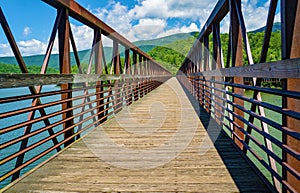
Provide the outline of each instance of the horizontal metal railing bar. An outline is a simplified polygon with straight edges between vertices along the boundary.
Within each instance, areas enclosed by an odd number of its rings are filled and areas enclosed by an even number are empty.
[[[291,168],[291,166],[287,164],[282,165],[284,163],[281,158],[277,156],[274,152],[271,151],[261,143],[254,137],[241,127],[234,121],[218,109],[214,109],[217,111],[225,118],[237,128],[242,132],[244,133],[246,137],[247,137],[252,141],[262,150],[268,155],[269,155],[278,163],[284,167],[294,176],[298,179],[300,178],[299,175],[299,174],[295,169]],[[240,116],[238,114],[231,110],[223,106],[226,110],[229,113],[236,117],[240,120],[247,124],[247,120]],[[216,113],[215,116],[219,121],[223,122],[221,119],[216,116]]]
[[[289,165],[288,164],[284,165],[282,165],[284,162],[278,156],[261,144],[257,143],[253,140],[251,141],[255,142],[267,155],[269,155],[281,165],[286,169],[295,177],[299,180],[300,180],[300,177],[299,172],[298,172],[293,168]],[[235,117],[242,121],[244,123],[248,125],[251,125],[249,124],[248,124],[246,119],[245,119],[241,116],[238,115],[238,114],[231,110],[227,108],[226,107],[226,111],[230,113]],[[235,125],[236,127],[248,137],[251,139],[252,135],[250,134],[245,130],[238,125]],[[296,152],[289,151],[287,152],[295,158],[299,160],[299,152],[298,155],[293,154]],[[226,118],[229,122],[233,121],[229,118]]]
[[[250,90],[257,91],[265,93],[274,94],[274,95],[283,96],[296,99],[300,99],[300,92],[287,90],[284,90],[272,88],[267,88],[255,86],[251,86],[239,84],[232,83],[228,82],[224,82],[211,80],[205,80],[203,81],[210,82],[211,82],[223,85],[228,86],[245,89]]]
[[[71,136],[66,139],[63,140],[57,144],[53,146],[52,146],[46,150],[45,150],[41,153],[32,158],[33,159],[28,160],[24,163],[18,167],[12,170],[1,176],[0,177],[0,181],[2,181],[4,180],[15,173],[23,169],[29,165],[33,163],[39,159],[43,157],[52,151],[56,148],[62,145],[66,142],[75,137],[84,131],[86,130],[82,130],[78,132],[77,132]],[[73,124],[71,127],[65,129],[60,132],[61,134],[75,127]],[[47,141],[51,140],[51,137],[58,137],[56,136],[50,136],[48,140]]]
[[[70,111],[72,109],[64,109],[66,110],[58,111],[57,111],[48,115],[44,117],[40,117],[32,120],[23,122],[12,127],[7,127],[9,128],[5,130],[5,127],[3,130],[7,132],[6,130],[12,131],[19,128],[42,121],[45,119],[51,118],[57,116],[66,112]],[[47,130],[47,128],[44,128],[37,130],[21,137],[19,137],[15,139],[13,139],[2,144],[0,144],[0,147],[3,148],[7,147],[16,143],[22,140],[36,135]],[[89,102],[84,103],[73,107],[72,110],[75,110],[84,106],[92,104],[97,102],[108,98],[110,96],[106,96],[106,97],[99,99],[93,100]],[[106,103],[103,104],[105,105],[100,105],[99,107],[106,105]]]
[[[56,137],[77,126],[97,116],[99,114],[95,114],[95,115],[89,117],[75,124],[70,127],[60,131],[54,135],[48,137],[35,143],[36,147],[33,147],[33,145],[29,146],[31,147],[31,149],[27,151],[29,151],[46,142],[50,140],[54,137]],[[0,177],[0,182],[1,181],[12,175],[14,173],[22,169],[31,163],[27,164],[26,163],[30,161],[30,160],[23,164],[16,170],[16,168],[12,171],[14,171],[13,173],[9,172]],[[111,109],[118,105],[120,103],[113,105],[108,108],[109,109]],[[77,118],[80,114],[84,114],[88,113],[86,111],[76,115]],[[80,134],[83,130],[80,131],[74,134],[74,136]],[[10,161],[6,159],[8,158],[1,160],[1,163],[5,161],[5,162]],[[92,109],[88,110],[90,111],[99,108],[99,106],[97,106]],[[65,141],[58,143],[62,145],[67,140],[63,140]],[[107,115],[105,116],[108,116],[114,113],[114,111],[113,111]],[[68,120],[68,118],[63,121],[58,121],[62,123]],[[106,117],[102,117],[101,119],[96,122],[99,122]],[[25,153],[24,150],[29,149],[27,148],[23,150],[22,153]],[[115,110],[117,110],[123,107],[124,106],[122,106]],[[99,113],[101,113],[107,110],[107,109],[106,109]],[[96,123],[93,123],[89,125],[93,125]],[[112,101],[108,103],[113,103],[113,101]],[[104,104],[100,105],[102,106],[106,105]],[[20,154],[20,152],[16,153],[19,154]],[[16,156],[16,154],[12,155],[15,156]],[[117,100],[119,99],[115,99],[115,101]],[[120,98],[123,97],[122,95]],[[44,141],[44,143],[41,142]],[[113,94],[116,95],[118,94]],[[109,97],[111,97],[110,95]],[[121,103],[123,103],[122,101]]]
[[[296,139],[300,139],[300,134],[296,132],[292,131],[289,129],[285,129],[284,127],[277,123],[271,120],[264,117],[262,117],[253,112],[249,110],[244,108],[246,113],[250,115],[252,115],[259,120],[264,122],[273,127],[295,138]],[[233,93],[228,91],[218,89],[219,91],[229,95],[233,96]],[[227,100],[225,101],[229,104],[233,103],[229,100]],[[206,87],[213,88],[217,89],[217,88],[206,85],[205,85]],[[204,92],[208,92],[208,93],[212,94],[211,92],[205,89]],[[237,95],[236,93],[235,95]],[[217,96],[216,94],[215,96]],[[240,94],[239,96],[241,96]]]
[[[75,118],[87,113],[88,113],[102,106],[105,106],[106,104],[113,103],[118,100],[124,97],[121,95],[119,98],[116,98],[116,99],[105,103],[88,110],[75,115],[75,116],[71,117],[74,118]],[[51,128],[62,124],[70,119],[72,118],[68,118],[67,119],[56,122],[42,129],[44,131],[40,131],[42,132],[48,130],[50,126]],[[121,100],[121,102],[114,105],[109,106],[109,108],[102,110],[104,111],[99,112],[99,114],[104,112],[113,108],[119,104],[123,102]],[[80,106],[84,106],[89,104],[87,103],[94,103],[100,100],[103,100],[103,98],[96,100],[86,103],[85,103],[81,105],[77,105]],[[122,92],[118,93],[114,93],[113,95],[109,95],[104,98],[111,98],[113,96],[118,95]],[[1,161],[1,162],[5,162],[3,160],[6,162],[10,160],[6,160],[6,158],[2,160]],[[89,120],[93,117],[88,117],[90,118],[86,118],[85,120]],[[71,109],[67,109],[64,111],[70,111]],[[80,123],[76,123],[74,127],[78,125]],[[86,121],[81,121],[80,124]],[[60,114],[62,113],[64,112],[60,112]],[[77,108],[77,107],[75,108],[76,110]],[[51,139],[50,137],[49,141]],[[31,150],[30,148],[29,152]],[[66,130],[61,130],[64,131]],[[24,153],[23,151],[22,153]]]
[[[20,155],[25,153],[45,143],[53,138],[58,136],[75,127],[79,124],[84,122],[84,119],[83,121],[76,123],[70,128],[61,130],[53,135],[43,139],[29,146],[21,151],[19,151],[16,153],[12,155],[10,155],[6,157],[1,160],[0,161],[1,165],[3,163],[5,163],[15,158]],[[50,125],[43,128],[42,130],[46,131],[47,130],[51,128],[55,127],[64,123],[69,120],[81,116],[79,115],[83,115],[96,109],[100,107],[95,107],[93,108],[88,110],[75,115],[76,116],[66,118],[66,119],[58,121]],[[88,117],[89,120],[92,117]],[[70,109],[66,109],[69,111],[70,111]]]
[[[252,65],[237,67],[235,67],[223,68],[209,71],[193,73],[188,75],[189,76],[220,77],[245,77],[268,78],[300,78],[300,58],[296,58],[298,59],[290,59],[272,62],[261,63]]]
[[[271,142],[275,144],[279,147],[284,151],[290,154],[297,159],[300,160],[300,157],[299,152],[297,152],[289,147],[288,146],[284,146],[281,141],[280,141],[271,135],[265,132],[253,124],[243,119],[242,121],[247,125],[249,126],[256,131],[266,138],[270,140]],[[224,99],[217,95],[209,91],[204,90],[206,91],[205,92],[209,93],[209,94],[214,96],[227,103],[228,101],[229,100]],[[233,106],[238,108],[244,112],[250,115],[248,111],[244,111],[248,109],[242,108],[242,109],[238,107],[241,107],[235,104],[230,101],[231,102],[227,104],[229,104]],[[212,105],[214,103],[206,101],[206,103],[208,103]],[[219,103],[217,101],[213,100],[215,103]],[[225,108],[222,104],[222,108],[228,109],[226,108]],[[207,95],[204,96],[207,97]],[[208,106],[207,106],[208,108],[210,107]]]
[[[222,112],[216,108],[213,109],[217,111],[222,115],[231,123],[235,126],[257,145],[268,155],[269,155],[284,167],[294,176],[299,180],[300,176],[298,172],[289,165],[287,164],[283,165],[284,162],[275,154],[269,150],[255,139],[252,135],[242,128],[234,121]],[[284,150],[295,158],[299,160],[300,160],[299,153],[289,148],[285,147],[282,146],[282,143],[277,140],[277,139],[261,130],[257,127],[251,123],[250,123],[245,119],[241,116],[240,116],[233,111],[214,100],[213,101],[213,98],[211,102],[206,102],[213,106],[213,102],[219,106],[223,109],[224,109],[229,113],[240,120],[244,123],[252,128],[258,132],[262,135],[270,140],[274,143],[274,140],[279,142],[274,144],[278,145],[283,150]],[[264,135],[266,134],[274,139],[273,140],[272,140]],[[239,106],[234,103],[230,104],[232,105],[239,108]],[[217,96],[216,94],[210,93],[211,94],[215,96]],[[221,122],[223,122],[223,120],[219,119]],[[217,118],[216,114],[215,113],[215,118]]]
[[[3,113],[0,114],[0,118],[4,118],[17,115],[19,114],[26,113],[31,111],[40,109],[41,108],[45,108],[50,107],[56,105],[62,104],[63,103],[80,99],[99,94],[109,92],[109,90],[104,90],[106,91],[103,91],[86,95],[78,96],[71,99],[67,99],[53,102],[43,104],[38,106],[32,107],[23,108],[16,111],[12,111]],[[75,90],[68,90],[68,92],[72,92],[75,91]],[[83,89],[79,89],[81,90],[86,90],[84,87]],[[2,133],[2,129],[0,129],[0,133]],[[57,92],[60,94],[62,93]],[[78,90],[78,89],[76,90],[77,92]],[[48,96],[50,95],[45,95]],[[64,91],[63,93],[65,93]]]
[[[280,175],[277,173],[261,158],[249,145],[245,143],[245,141],[238,136],[231,128],[220,119],[216,116],[216,117],[228,131],[236,137],[239,141],[240,142],[244,145],[255,158],[256,159],[272,174],[281,182],[283,182],[283,181]],[[234,121],[229,117],[226,115],[225,114],[226,119],[235,126],[241,131],[243,132],[245,130],[242,128]],[[283,164],[284,165],[289,166],[286,162],[282,162]],[[289,189],[292,190],[294,189],[290,187]],[[233,111],[230,110],[231,109],[229,109],[232,113]],[[287,184],[284,185],[287,186]],[[227,109],[229,108],[225,108]],[[288,167],[287,169],[289,169]],[[292,170],[293,172],[293,169]]]
[[[282,108],[272,104],[261,101],[256,100],[252,98],[248,98],[244,96],[233,93],[228,91],[222,90],[218,88],[214,87],[210,87],[220,92],[222,92],[226,94],[230,94],[232,96],[243,100],[248,102],[253,103],[259,106],[264,107],[275,112],[280,113],[284,115],[286,115],[293,118],[300,119],[300,112],[293,111],[288,109],[282,109]]]
[[[275,178],[281,182],[282,182],[282,179],[280,175],[271,168],[268,164],[268,163],[265,162],[261,156],[257,154],[258,153],[254,151],[252,147],[251,147],[247,144],[246,144],[244,140],[239,137],[233,130],[231,130],[229,126],[225,124],[226,125],[224,125],[227,130],[231,132],[238,141],[243,144],[243,146],[247,148],[247,149],[255,158],[257,160],[272,174]],[[231,122],[235,123],[235,126],[238,126],[238,124],[233,121]]]
[[[273,127],[289,135],[290,136],[294,137],[294,138],[299,140],[300,138],[300,137],[299,133],[295,132],[292,132],[285,130],[281,124],[277,123],[276,122],[265,117],[259,115],[239,105],[237,106],[236,107],[242,110],[250,115],[255,117],[257,119],[264,122]],[[232,105],[233,104],[232,101],[227,100],[228,103]]]
[[[10,97],[0,98],[0,104],[15,102],[23,100],[26,100],[31,99],[44,97],[67,93],[80,91],[90,89],[92,89],[104,87],[108,87],[114,84],[101,84],[103,85],[88,86],[84,86],[79,88],[75,88],[66,90],[59,90],[46,92],[35,94],[31,94],[19,96],[14,96]]]
[[[61,114],[70,110],[71,109],[65,109],[65,110],[49,114],[48,115],[44,117],[40,117],[33,120],[23,122],[13,126],[1,129],[0,128],[0,133],[2,133],[2,134],[19,128],[25,126],[29,124],[32,124],[41,121],[46,118],[50,118]],[[79,108],[86,105],[86,103],[85,103],[78,105],[74,106],[75,110],[77,107]],[[64,99],[62,103],[70,101],[73,101],[74,98],[70,99]],[[81,99],[82,98],[84,98],[89,95],[84,95],[86,96],[79,96],[81,97],[77,99],[76,98],[78,97],[75,97],[75,100]],[[108,97],[104,97],[105,100]],[[98,99],[101,100],[103,99]],[[99,93],[101,93],[100,91]]]
[[[74,83],[95,82],[102,81],[119,80],[134,79],[153,78],[157,78],[170,77],[170,75],[124,75],[126,74],[118,75],[108,75],[86,74],[0,74],[0,89],[4,88],[25,87],[30,86],[47,85],[51,85],[55,84],[57,85],[61,84]]]
[[[15,116],[21,114],[26,113],[37,110],[42,108],[46,108],[57,105],[63,104],[63,103],[77,100],[88,97],[97,95],[98,94],[103,94],[107,92],[108,91],[100,91],[102,92],[98,92],[85,95],[82,95],[75,97],[67,99],[60,100],[54,101],[47,103],[46,103],[36,106],[27,107],[16,110],[8,111],[9,112],[0,113],[0,119],[6,118],[8,117]],[[0,132],[1,134],[1,130],[0,128]],[[85,90],[84,88],[83,90]]]
[[[264,167],[265,168],[278,180],[290,191],[296,192],[295,191],[287,182],[285,183],[283,183],[283,181],[282,177],[271,168],[260,156],[256,154],[256,153],[249,145],[245,143],[245,141],[240,138],[233,130],[231,130],[229,126],[225,124],[223,124],[226,129],[237,139],[238,139],[238,141],[242,143],[246,148],[255,158],[257,160],[261,163]]]
[[[275,144],[279,147],[284,151],[292,155],[296,158],[299,159],[299,153],[294,151],[294,150],[289,147],[287,147],[283,146],[282,142],[277,139],[268,133],[267,133],[252,123],[250,123],[243,118],[244,119],[239,119],[242,121],[248,126],[249,126],[261,135]],[[233,112],[233,111],[222,105],[220,106],[228,111]],[[238,108],[238,106],[237,105],[233,103],[228,103],[231,105]],[[246,113],[249,113],[241,109],[239,109]],[[227,102],[228,101],[223,99],[223,101]],[[216,103],[218,102],[214,100],[215,104]],[[212,94],[212,95],[217,96],[217,95]],[[221,100],[221,97],[220,98]]]

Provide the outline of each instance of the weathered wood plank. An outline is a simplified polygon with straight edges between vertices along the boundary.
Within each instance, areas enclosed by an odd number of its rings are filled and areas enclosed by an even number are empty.
[[[228,138],[221,132],[217,140],[212,142],[192,106],[176,79],[172,78],[153,92],[136,102],[127,109],[123,109],[116,117],[109,120],[82,139],[74,143],[71,147],[11,186],[6,192],[42,191],[51,192],[154,192],[247,192],[269,192],[264,185],[253,172],[250,167],[237,151],[233,147]],[[110,143],[102,143],[104,133],[114,142],[119,145],[120,149],[115,150]],[[176,152],[176,146],[183,145],[187,139],[187,145],[180,152]],[[175,139],[175,146],[167,146]],[[98,155],[99,148],[104,155]],[[186,137],[190,133],[192,134],[190,139]],[[145,122],[142,117],[148,117]],[[131,123],[135,121],[136,127]],[[145,164],[140,166],[141,161]],[[131,114],[127,110],[135,113]],[[155,150],[155,155],[151,151]]]
[[[100,74],[102,75],[94,74],[31,74],[25,73],[27,74],[0,74],[0,88],[26,87],[27,86],[47,85],[56,84],[78,83],[91,82],[105,81],[110,80],[121,80],[139,78],[159,78],[166,77],[168,76],[160,75],[142,75],[144,76],[136,75],[114,75]]]
[[[202,72],[195,73],[190,75],[198,76],[202,76],[233,77],[247,77],[270,78],[300,78],[300,59],[298,58],[296,59],[291,59],[272,62],[269,62],[251,65],[247,66],[233,67],[214,70]]]

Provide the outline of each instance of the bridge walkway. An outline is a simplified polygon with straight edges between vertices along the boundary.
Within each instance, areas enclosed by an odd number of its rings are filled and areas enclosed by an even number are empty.
[[[197,102],[189,99],[176,78],[172,78],[165,83],[127,108],[124,109],[115,116],[55,156],[8,187],[7,192],[37,192],[41,191],[52,192],[135,192],[139,191],[152,192],[179,192],[183,191],[198,192],[270,192],[264,184],[232,144],[229,138],[222,132],[218,128],[208,115],[197,109]],[[196,112],[200,112],[201,122]]]

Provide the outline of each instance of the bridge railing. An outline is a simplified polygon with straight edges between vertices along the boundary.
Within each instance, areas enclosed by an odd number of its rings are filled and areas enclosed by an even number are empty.
[[[259,64],[253,64],[253,60],[246,29],[240,0],[220,0],[217,4],[208,20],[179,70],[176,76],[180,81],[194,96],[202,107],[210,114],[229,136],[245,158],[252,162],[261,177],[274,191],[283,192],[300,192],[300,154],[300,72],[300,49],[299,37],[300,31],[300,3],[296,1],[281,1],[280,9],[281,17],[281,38],[282,60],[273,62],[267,61],[269,43],[272,33],[272,29],[278,0],[271,0],[266,25]],[[228,45],[222,45],[220,31],[220,23],[224,20],[226,15],[229,15],[230,25],[228,36]],[[278,88],[266,88],[261,85],[264,78],[280,78],[282,86]],[[244,78],[253,78],[252,86],[244,84]],[[227,58],[223,58],[224,46],[228,47]],[[247,60],[243,60],[243,53],[247,56]]]
[[[29,74],[28,69],[21,55],[4,14],[0,7],[0,23],[18,63],[22,74],[0,74],[0,80],[0,147],[0,189],[7,185],[71,144],[92,129],[96,127],[128,105],[147,94],[171,77],[171,73],[161,66],[141,50],[74,1],[56,0],[43,0],[48,4],[57,9],[57,15],[50,38],[47,50],[45,54],[40,74]],[[89,55],[88,67],[86,72],[82,66],[70,25],[69,18],[71,17],[94,30],[93,41]],[[47,69],[55,38],[58,32],[59,64],[60,74],[47,74]],[[104,36],[113,41],[112,58],[105,58],[105,53],[102,41]],[[74,55],[78,72],[73,72],[69,56],[73,53]],[[120,53],[120,47],[124,47],[124,52]],[[72,45],[73,52],[69,51]],[[111,59],[108,63],[106,59]]]

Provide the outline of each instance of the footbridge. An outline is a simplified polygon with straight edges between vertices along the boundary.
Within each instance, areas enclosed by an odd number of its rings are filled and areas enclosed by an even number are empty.
[[[41,0],[52,8],[57,9],[57,13],[39,74],[30,74],[9,25],[10,18],[5,17],[5,10],[0,9],[0,23],[22,73],[18,74],[0,74],[0,187],[2,192],[300,192],[300,164],[300,100],[300,3],[296,0],[270,0],[259,64],[254,64],[240,0],[219,0],[177,73],[173,75],[139,48],[73,0]],[[88,54],[87,67],[85,67],[72,32],[70,19],[87,26],[94,31],[91,48]],[[281,10],[281,61],[267,61],[268,51],[277,6]],[[46,71],[58,36],[58,58],[59,74],[50,74]],[[227,46],[223,45],[221,39],[220,24],[226,17],[230,20]],[[277,78],[281,83],[280,88],[271,88],[262,86],[262,80]],[[103,44],[104,39],[112,42],[111,57],[107,58]],[[78,72],[74,72],[71,63],[72,54]],[[249,79],[251,84],[245,84],[245,78]]]

